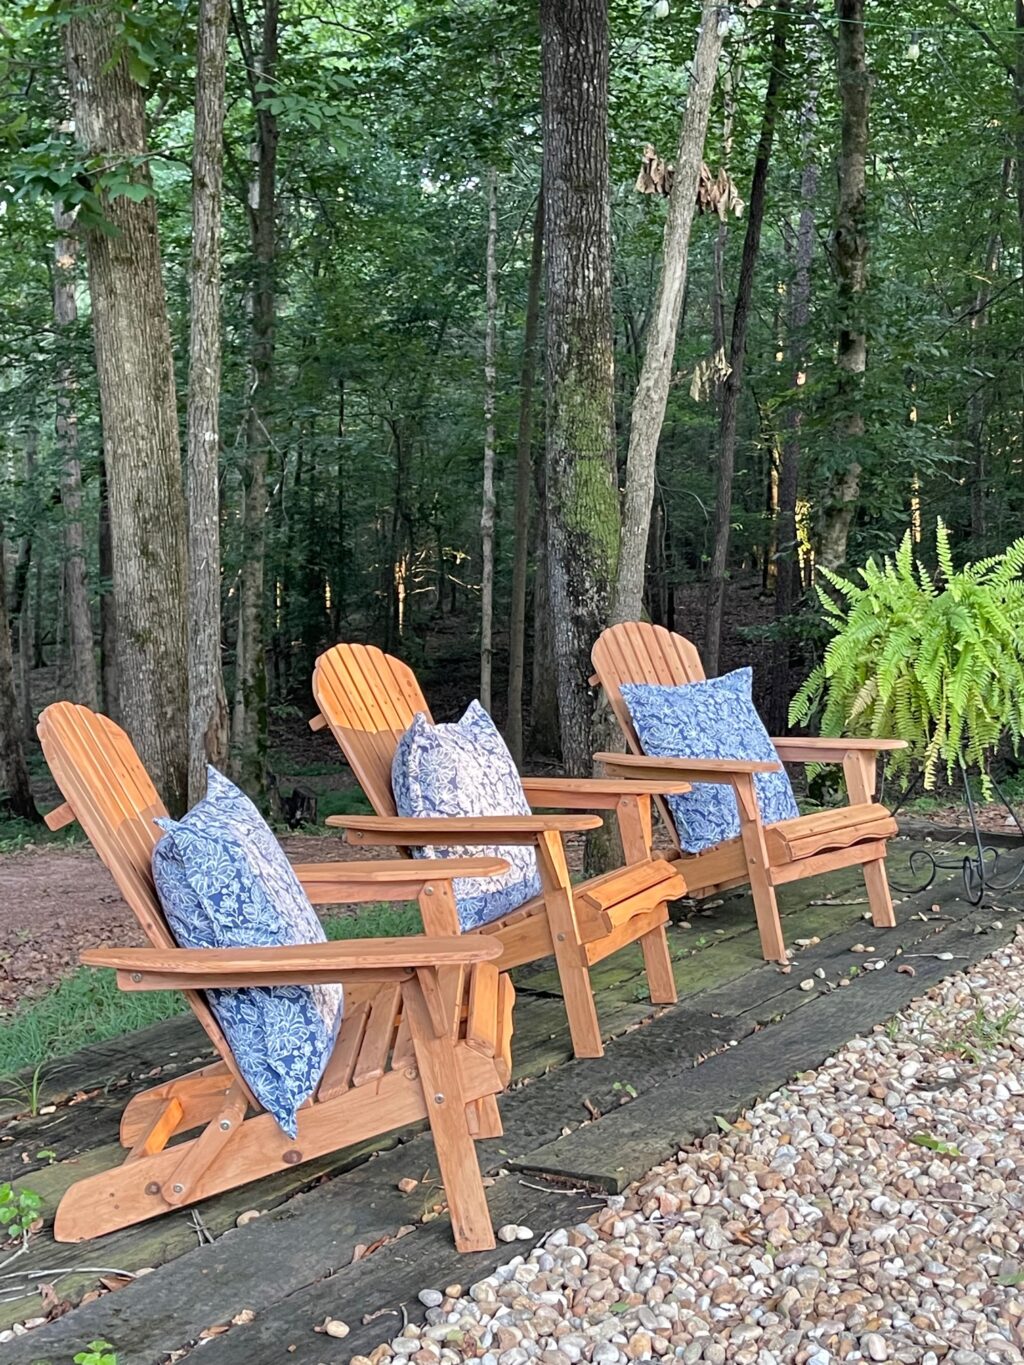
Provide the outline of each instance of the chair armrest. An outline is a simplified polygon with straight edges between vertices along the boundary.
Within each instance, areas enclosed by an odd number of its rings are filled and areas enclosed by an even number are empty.
[[[531,806],[572,810],[599,810],[614,809],[623,797],[680,795],[690,790],[690,784],[682,781],[666,781],[634,779],[568,778],[554,776],[550,778],[523,778],[523,788]]]
[[[599,753],[593,757],[603,764],[610,776],[620,778],[640,777],[645,780],[655,779],[669,781],[676,778],[691,782],[731,783],[734,778],[764,773],[781,771],[781,763],[769,761],[755,761],[724,759],[660,758],[643,755]]]
[[[808,763],[823,762],[842,762],[846,755],[852,753],[876,754],[901,750],[907,748],[907,742],[899,739],[882,738],[804,737],[776,737],[772,741],[783,761]]]
[[[268,948],[217,949],[105,948],[90,949],[80,954],[83,964],[116,969],[119,986],[122,990],[195,989],[337,982],[355,978],[366,981],[407,979],[415,970],[451,965],[469,965],[498,958],[503,948],[493,935],[475,935],[434,938],[420,936],[389,939],[368,939]]]
[[[327,817],[327,825],[346,829],[351,843],[381,843],[408,846],[495,843],[509,845],[534,843],[538,836],[547,833],[578,833],[599,827],[602,822],[597,815],[550,815],[474,817],[433,817],[347,816],[339,815]]]
[[[497,875],[507,870],[507,861],[497,856],[425,860],[400,859],[357,861],[340,861],[316,864],[294,864],[293,869],[313,905],[352,904],[385,901],[401,902],[417,898],[427,885],[463,877],[485,877]]]

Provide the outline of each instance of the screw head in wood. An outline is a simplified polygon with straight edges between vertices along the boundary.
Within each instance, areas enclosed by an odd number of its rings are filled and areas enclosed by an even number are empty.
[[[132,982],[137,983],[141,982],[142,978],[142,974],[134,971],[131,975]]]
[[[405,1069],[405,1074],[406,1078],[413,1081],[417,1079],[419,1074],[418,1070],[414,1065]]]
[[[175,1183],[172,1187],[173,1193],[177,1194],[181,1194],[184,1190],[184,1185],[181,1183]]]
[[[149,1182],[145,1188],[145,1193],[152,1196],[160,1194],[160,1185],[156,1182]]]
[[[434,890],[432,886],[428,884],[423,887],[423,894],[426,896],[430,896],[434,894]]]
[[[292,1165],[301,1163],[302,1157],[301,1152],[296,1149],[290,1149],[283,1154],[283,1161],[287,1164]]]
[[[222,1131],[228,1131],[232,1127],[230,1120],[222,1119],[220,1122],[219,1126]]]
[[[445,1103],[445,1097],[443,1093],[439,1092],[434,1095],[434,1102],[439,1105]]]

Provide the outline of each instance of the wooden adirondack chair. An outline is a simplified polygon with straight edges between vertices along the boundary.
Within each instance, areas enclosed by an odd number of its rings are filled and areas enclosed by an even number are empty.
[[[625,945],[640,941],[653,1003],[673,1003],[677,997],[665,931],[668,915],[666,902],[685,893],[683,878],[663,859],[650,857],[651,797],[688,789],[675,779],[634,783],[618,780],[545,778],[523,780],[530,806],[584,811],[613,810],[617,815],[628,866],[574,887],[568,870],[562,836],[599,826],[598,815],[546,815],[432,819],[398,817],[392,793],[391,766],[397,742],[418,712],[431,713],[413,673],[404,663],[374,647],[340,643],[317,658],[312,689],[321,714],[309,723],[314,730],[328,725],[377,814],[373,817],[331,816],[326,823],[345,828],[350,843],[394,845],[410,853],[409,845],[534,844],[537,854],[543,891],[514,912],[472,932],[501,943],[500,967],[504,970],[554,954],[561,981],[575,1056],[603,1056],[603,1044],[589,974],[590,967]],[[449,884],[420,899],[426,933],[451,934],[460,931],[454,896]]]
[[[115,969],[122,990],[181,989],[220,1057],[216,1062],[133,1097],[123,1112],[119,1139],[129,1152],[122,1166],[81,1180],[67,1191],[57,1210],[54,1234],[59,1241],[78,1241],[149,1219],[310,1159],[427,1119],[432,1131],[457,1245],[462,1252],[495,1246],[473,1139],[501,1134],[496,1097],[509,1081],[513,993],[511,982],[494,966],[500,947],[487,939],[423,937],[350,941],[285,948],[185,950],[176,947],[161,910],[150,871],[151,852],[160,834],[152,820],[167,813],[126,734],[110,720],[83,707],[62,701],[43,710],[37,727],[44,754],[66,802],[47,818],[54,830],[77,818],[138,920],[152,947],[87,950],[82,962]],[[316,1095],[299,1110],[297,1139],[289,1138],[251,1095],[203,992],[209,987],[339,982],[346,984],[344,1021]],[[295,866],[310,899],[317,904],[411,899],[461,873],[453,863],[390,861]],[[469,859],[473,875],[492,875],[507,865],[497,859]],[[197,1129],[198,1135],[170,1146],[172,1138]]]
[[[662,627],[632,621],[605,629],[593,648],[594,682],[600,682],[632,753],[596,755],[610,775],[621,777],[671,778],[731,784],[737,799],[741,836],[698,854],[677,853],[684,871],[690,897],[701,898],[750,882],[765,959],[787,962],[775,891],[778,885],[853,865],[862,865],[873,922],[878,927],[893,927],[895,918],[885,870],[886,843],[898,830],[889,810],[874,800],[877,754],[906,747],[897,739],[774,738],[781,761],[806,763],[835,762],[843,766],[850,804],[765,826],[761,821],[754,781],[755,773],[779,769],[777,763],[645,757],[620,690],[622,683],[687,684],[705,680],[698,651],[689,640]],[[679,848],[675,828],[666,804],[658,802],[663,817]]]

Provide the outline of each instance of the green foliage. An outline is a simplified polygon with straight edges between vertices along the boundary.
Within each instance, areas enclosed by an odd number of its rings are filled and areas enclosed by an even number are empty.
[[[118,1365],[116,1352],[112,1344],[100,1338],[89,1343],[85,1349],[75,1354],[73,1358],[74,1365]]]
[[[0,1186],[0,1227],[8,1239],[15,1240],[22,1238],[40,1217],[42,1208],[42,1197],[30,1189],[15,1190],[10,1182],[2,1182]]]
[[[58,1057],[95,1043],[155,1024],[187,1009],[180,991],[129,993],[118,991],[114,971],[81,968],[44,997],[26,1004],[0,1025],[0,1098],[11,1098],[33,1113],[38,1109],[41,1068]],[[330,940],[422,934],[422,922],[417,905],[370,904],[358,907],[358,913],[324,917],[325,932]],[[28,1067],[36,1068],[31,1078],[23,1081],[15,1074]]]
[[[958,761],[980,768],[984,788],[987,763],[1007,735],[1017,750],[1024,725],[1024,581],[1024,536],[1004,552],[955,569],[946,525],[939,518],[936,530],[938,573],[934,579],[914,557],[909,532],[895,555],[880,563],[870,559],[854,580],[826,570],[823,575],[838,597],[818,588],[825,615],[835,632],[822,662],[813,670],[791,703],[790,722],[799,723],[818,715],[822,735],[895,736],[908,741],[909,749],[893,755],[893,768],[905,776],[912,762],[923,763],[925,787],[933,787],[940,764],[950,777]]]

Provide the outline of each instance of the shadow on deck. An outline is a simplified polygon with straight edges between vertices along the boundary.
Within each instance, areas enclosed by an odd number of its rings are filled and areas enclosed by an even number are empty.
[[[515,1082],[501,1101],[505,1137],[478,1145],[495,1223],[526,1223],[536,1234],[586,1215],[603,1191],[618,1191],[685,1144],[824,1059],[846,1040],[881,1023],[935,981],[992,951],[1011,937],[1024,904],[1024,890],[974,910],[963,899],[959,875],[947,871],[927,893],[898,903],[896,930],[873,930],[859,873],[855,868],[781,890],[786,939],[797,960],[788,972],[761,961],[750,896],[737,892],[693,909],[689,922],[669,929],[681,1002],[668,1009],[649,1005],[639,950],[628,948],[594,969],[593,980],[608,1051],[601,1061],[572,1061],[556,972],[542,963],[517,974]],[[73,1306],[61,1316],[0,1346],[5,1365],[65,1364],[98,1336],[115,1344],[120,1365],[147,1365],[184,1358],[200,1339],[206,1365],[289,1359],[300,1365],[335,1365],[395,1334],[403,1304],[414,1317],[420,1288],[471,1283],[523,1246],[459,1258],[440,1199],[431,1139],[410,1131],[382,1151],[380,1143],[350,1148],[146,1224],[73,1246],[55,1245],[47,1229],[33,1237],[29,1252],[0,1270],[0,1332],[42,1315],[42,1286]],[[204,1033],[188,1016],[140,1033],[90,1048],[49,1067],[36,1117],[0,1115],[0,1180],[16,1180],[40,1193],[50,1214],[70,1183],[121,1160],[116,1126],[129,1095],[210,1060]],[[325,1316],[341,1318],[353,1329],[343,1344],[313,1333]],[[892,879],[906,879],[910,841],[892,846]],[[120,1272],[139,1276],[111,1293],[99,1293],[101,1281]],[[854,944],[870,945],[885,967],[868,971]],[[914,976],[895,970],[913,953]],[[397,1186],[408,1177],[420,1183],[406,1195]]]

